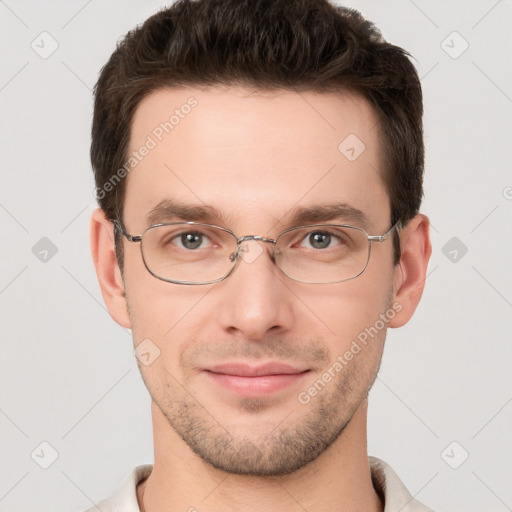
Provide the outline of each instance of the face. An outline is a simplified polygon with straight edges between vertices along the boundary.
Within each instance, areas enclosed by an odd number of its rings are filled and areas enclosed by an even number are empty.
[[[271,259],[271,244],[249,241],[244,249],[255,257],[242,259],[228,279],[214,284],[192,286],[165,282],[152,276],[143,265],[139,244],[124,241],[124,285],[135,347],[146,340],[158,356],[148,365],[139,362],[140,371],[153,400],[169,424],[194,452],[213,466],[235,474],[274,475],[292,472],[316,458],[338,438],[366,397],[379,369],[387,324],[384,319],[392,314],[393,281],[392,242],[372,243],[370,263],[358,278],[334,284],[313,284],[294,281],[283,274]],[[237,236],[258,235],[273,238],[288,227],[296,210],[342,203],[363,213],[366,219],[344,216],[320,220],[304,220],[302,224],[332,223],[357,225],[372,235],[385,233],[390,227],[390,203],[383,182],[377,122],[367,102],[356,95],[283,92],[254,92],[236,88],[224,89],[165,89],[151,94],[139,106],[133,120],[130,153],[148,144],[148,135],[156,144],[128,175],[123,219],[126,232],[139,236],[148,226],[148,214],[164,200],[215,208],[218,215],[201,221],[231,229]],[[178,108],[172,129],[161,127]],[[157,222],[196,220],[166,216]]]

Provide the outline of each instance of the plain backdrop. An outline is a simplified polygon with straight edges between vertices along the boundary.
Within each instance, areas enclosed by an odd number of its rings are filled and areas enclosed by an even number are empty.
[[[119,1],[80,0],[52,1],[0,0],[0,110],[1,183],[0,208],[1,244],[0,293],[1,322],[0,390],[0,510],[14,512],[81,511],[113,492],[134,465],[153,462],[149,397],[135,363],[130,332],[116,325],[105,310],[92,264],[88,242],[89,219],[95,203],[89,153],[93,85],[120,37],[165,4],[156,0]],[[389,462],[414,496],[438,511],[497,512],[512,510],[512,391],[510,374],[512,315],[512,172],[512,32],[512,2],[508,0],[439,1],[421,0],[374,1],[354,0],[346,3],[377,23],[387,39],[412,53],[424,88],[426,159],[425,200],[421,211],[431,217],[433,250],[423,299],[412,321],[401,329],[389,331],[381,372],[370,395],[369,453]]]

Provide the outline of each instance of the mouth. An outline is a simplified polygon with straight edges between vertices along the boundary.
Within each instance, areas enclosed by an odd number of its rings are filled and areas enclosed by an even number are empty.
[[[298,383],[308,374],[310,370],[297,368],[290,365],[276,362],[271,362],[262,365],[252,366],[246,364],[234,363],[219,365],[204,369],[205,373],[210,380],[217,385],[237,394],[249,397],[263,397],[277,392]]]

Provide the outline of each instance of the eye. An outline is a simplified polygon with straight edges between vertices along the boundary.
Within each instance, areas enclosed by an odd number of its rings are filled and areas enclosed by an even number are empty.
[[[200,248],[204,242],[208,241],[209,239],[205,234],[199,231],[189,231],[174,235],[170,240],[169,238],[169,243],[176,245],[180,248],[183,248],[187,250],[194,250]]]
[[[147,230],[144,236],[144,245],[146,252],[150,251],[158,251],[161,256],[165,258],[172,257],[190,257],[194,255],[203,258],[212,257],[213,251],[219,256],[232,249],[233,245],[236,247],[236,238],[229,232],[213,226],[193,225],[186,225],[180,224],[165,224],[153,226]]]
[[[177,241],[184,249],[191,250],[201,248],[202,243],[209,239],[204,234],[198,231],[187,231],[189,232],[182,233],[174,237],[171,241],[175,246]]]
[[[333,245],[338,245],[343,242],[340,237],[328,231],[320,231],[316,230],[318,231],[308,232],[302,240],[301,246],[304,247],[304,243],[310,244],[305,246],[307,248],[311,248],[316,250],[320,250],[328,248],[333,247]]]

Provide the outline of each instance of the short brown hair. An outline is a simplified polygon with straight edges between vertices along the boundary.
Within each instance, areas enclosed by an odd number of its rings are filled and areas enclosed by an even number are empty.
[[[372,105],[379,121],[383,154],[383,176],[390,201],[392,225],[399,220],[404,224],[418,213],[423,195],[424,148],[422,122],[423,108],[420,80],[407,52],[385,41],[378,29],[355,10],[331,4],[328,0],[180,0],[150,17],[141,25],[127,33],[102,69],[94,91],[95,97],[92,131],[91,156],[99,205],[111,221],[122,219],[126,177],[118,173],[126,160],[130,140],[132,117],[141,100],[157,89],[165,87],[224,85],[266,90],[283,89],[299,91],[329,92],[347,90],[360,94]],[[116,249],[119,265],[123,270],[122,245],[116,237]],[[395,236],[394,263],[400,260],[399,236]]]

